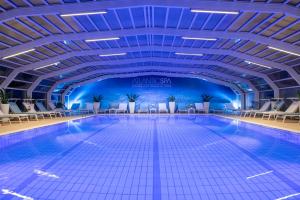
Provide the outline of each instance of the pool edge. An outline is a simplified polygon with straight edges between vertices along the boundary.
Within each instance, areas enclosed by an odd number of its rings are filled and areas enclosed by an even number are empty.
[[[228,116],[219,115],[215,114],[210,114],[212,115],[228,119],[234,120],[238,120],[243,122],[252,124],[265,127],[268,128],[272,128],[274,129],[286,131],[298,134],[300,134],[300,130],[291,129],[287,128],[280,127],[267,124],[254,122],[246,120],[247,119],[241,119]],[[300,126],[299,127],[300,129]]]
[[[95,116],[97,115],[89,115],[87,116],[83,116],[67,119],[65,119],[61,121],[53,122],[42,125],[30,126],[32,127],[18,129],[18,130],[7,131],[2,133],[0,133],[0,137],[5,136],[12,134],[19,133],[17,132],[27,131],[39,128],[55,125],[64,123],[75,120],[83,119]]]

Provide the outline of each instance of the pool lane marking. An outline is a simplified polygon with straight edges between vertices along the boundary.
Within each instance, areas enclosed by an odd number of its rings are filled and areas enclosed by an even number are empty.
[[[99,132],[102,131],[107,128],[112,126],[113,125],[117,123],[115,122],[113,122],[109,124],[103,127],[102,127],[95,131],[90,135],[76,144],[72,146],[67,150],[57,155],[53,160],[48,163],[43,167],[41,169],[45,171],[51,167],[59,161],[69,153],[82,144],[87,140],[94,136]],[[26,179],[20,184],[16,187],[15,191],[21,191],[25,188],[37,178],[40,177],[36,174],[34,173]],[[12,197],[10,198],[5,198],[5,200],[8,200],[12,198]],[[28,200],[33,200],[31,199],[25,199]]]
[[[60,177],[54,174],[52,174],[48,172],[36,169],[34,169],[34,173],[40,176],[45,176],[51,178],[59,179]]]
[[[161,185],[160,166],[159,149],[158,136],[157,123],[156,119],[154,119],[153,130],[153,192],[152,199],[155,200],[160,200],[161,198]]]
[[[100,147],[97,143],[92,142],[88,140],[85,140],[84,143],[87,144],[97,147],[101,148]]]
[[[2,194],[6,195],[10,195],[13,196],[18,197],[25,200],[33,200],[33,198],[23,195],[7,189],[2,189]]]
[[[272,170],[270,171],[269,171],[262,173],[251,176],[250,176],[246,178],[247,180],[250,179],[261,176],[266,175],[270,173],[273,173],[273,170]]]
[[[300,195],[300,193],[297,193],[289,195],[282,197],[275,199],[277,200],[281,200],[288,199],[288,198]]]
[[[225,141],[221,140],[218,140],[218,141],[213,142],[203,145],[203,147],[206,147],[218,144]]]
[[[222,138],[230,144],[235,147],[248,156],[262,166],[267,169],[271,171],[272,170],[274,175],[278,177],[280,179],[286,184],[296,191],[300,191],[300,187],[299,185],[288,178],[281,173],[277,171],[272,167],[264,161],[256,156],[256,155],[250,152],[242,147],[231,141],[226,137],[216,131],[213,130],[194,121],[195,124],[200,126],[208,130],[218,136]]]

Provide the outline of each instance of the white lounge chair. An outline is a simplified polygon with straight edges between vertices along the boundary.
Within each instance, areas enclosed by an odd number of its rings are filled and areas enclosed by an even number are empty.
[[[27,119],[25,120],[29,121],[29,116],[26,114],[4,114],[0,109],[0,119],[4,120],[2,119],[4,119],[11,124],[11,119],[18,119],[18,120],[21,124],[22,120],[23,119]]]
[[[227,113],[237,114],[240,110],[240,109],[235,108],[232,103],[225,103],[224,106],[225,109],[224,112]]]
[[[67,116],[68,113],[69,117],[72,113],[72,110],[68,110],[61,108],[56,108],[56,106],[51,102],[49,102],[48,105],[51,110],[51,111],[55,111],[60,112],[63,116]]]
[[[62,108],[56,108],[56,107],[51,101],[50,103],[49,101],[48,106],[50,109],[50,111],[53,111],[60,112],[62,116],[66,116],[67,115],[65,114],[69,112],[66,112],[67,111]]]
[[[203,103],[195,103],[195,106],[196,112],[200,113],[201,112],[206,112],[204,111],[204,107]]]
[[[290,104],[290,106],[285,110],[287,111],[272,111],[266,112],[263,114],[263,118],[266,117],[268,117],[269,121],[273,116],[277,120],[279,115],[280,117],[286,115],[290,115],[294,114],[298,111],[299,107],[299,103],[296,101],[295,101]],[[284,120],[285,122],[285,119]]]
[[[267,111],[270,107],[271,105],[271,101],[268,101],[264,103],[262,107],[258,110],[242,110],[241,112],[241,116],[246,117],[248,114],[250,118],[252,114],[255,114],[255,112],[263,112]]]
[[[86,103],[86,109],[89,115],[89,113],[94,113],[93,104],[94,103],[88,103],[90,102]]]
[[[22,103],[26,109],[27,109],[28,113],[32,113],[40,115],[44,116],[42,117],[45,118],[45,116],[49,116],[52,120],[53,116],[54,118],[56,117],[56,113],[50,111],[49,113],[49,111],[45,112],[41,112],[41,111],[39,112],[35,110],[34,106],[35,105],[27,102],[22,102]]]
[[[280,114],[276,116],[276,120],[280,118],[284,119],[283,120],[283,123],[285,123],[285,120],[288,118],[299,118],[299,125],[300,123],[300,113],[295,113],[293,114]]]
[[[42,115],[39,115],[35,113],[29,113],[25,112],[27,113],[22,112],[18,106],[15,102],[9,102],[10,107],[10,111],[14,114],[17,115],[22,115],[26,116],[25,115],[29,117],[30,118],[35,118],[33,119],[38,120],[38,117],[41,116],[43,118],[45,117]]]
[[[159,103],[158,106],[158,112],[160,113],[164,112],[162,113],[168,113],[168,109],[167,108],[166,103]]]
[[[127,113],[127,103],[120,103],[118,109],[116,109],[116,113]]]
[[[180,113],[188,113],[188,106],[186,104],[180,103],[179,102],[177,112]]]
[[[148,113],[149,112],[149,108],[148,104],[144,103],[141,103],[139,106],[138,113]]]
[[[63,115],[62,112],[53,110],[51,111],[47,110],[43,104],[42,102],[36,102],[36,105],[40,112],[52,112],[59,116],[60,117],[64,116]]]
[[[275,102],[276,103],[272,102],[271,104],[272,110],[263,112],[255,112],[254,117],[258,116],[259,115],[263,116],[262,117],[263,119],[266,115],[266,113],[268,117],[269,116],[268,113],[276,112],[280,112],[282,111],[278,111],[284,106],[285,102],[282,100],[279,101]],[[270,119],[270,118],[272,115],[268,118]]]
[[[149,107],[149,113],[151,114],[152,113],[156,113],[157,111],[157,106],[154,104],[150,104]]]

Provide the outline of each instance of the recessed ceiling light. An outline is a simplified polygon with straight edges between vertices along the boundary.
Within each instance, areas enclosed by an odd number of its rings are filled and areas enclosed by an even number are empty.
[[[194,37],[187,37],[183,36],[182,39],[187,40],[195,40],[210,41],[215,41],[218,39],[214,38],[208,38]]]
[[[35,49],[30,49],[25,51],[24,51],[14,54],[7,56],[2,58],[3,60],[13,57],[21,55],[32,51],[35,51]]]
[[[255,65],[266,68],[271,69],[273,69],[271,67],[260,64],[253,62],[245,60],[244,62],[248,63],[246,64],[251,64]]]
[[[300,56],[300,54],[285,50],[277,48],[270,46],[267,47],[270,49],[271,49],[286,53],[297,56]]]
[[[205,13],[220,14],[227,14],[236,15],[240,13],[236,11],[227,11],[211,10],[205,10],[195,9],[191,9],[191,12],[196,13]]]
[[[103,41],[107,41],[118,40],[121,38],[117,37],[113,37],[111,38],[104,38],[90,39],[85,40],[85,42],[92,42]]]
[[[177,52],[174,54],[179,55],[195,56],[203,56],[203,54],[191,53],[185,53]]]
[[[77,13],[63,14],[59,15],[62,17],[65,17],[78,16],[91,15],[104,14],[108,13],[105,11],[99,11],[95,12],[87,12]]]
[[[98,56],[103,57],[116,56],[122,56],[128,54],[126,53],[117,53],[115,54],[102,54]]]
[[[60,62],[55,62],[57,63],[54,63],[40,67],[33,69],[36,70],[48,67],[53,66],[55,65],[56,67],[59,63],[60,65]]]

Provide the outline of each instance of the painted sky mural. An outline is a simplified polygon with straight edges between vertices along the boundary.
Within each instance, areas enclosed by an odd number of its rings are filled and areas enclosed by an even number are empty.
[[[207,94],[213,96],[212,103],[217,107],[218,107],[225,103],[232,102],[238,105],[238,101],[235,93],[230,88],[223,86],[211,83],[207,81],[199,79],[191,78],[163,77],[161,76],[142,76],[144,77],[121,78],[108,79],[103,81],[95,82],[75,89],[67,100],[68,108],[74,103],[81,103],[81,107],[87,102],[92,102],[93,95],[102,95],[104,98],[101,104],[101,108],[107,108],[111,106],[115,106],[121,102],[127,102],[126,94],[133,93],[139,95],[137,102],[137,106],[142,103],[147,104],[157,104],[163,102],[167,102],[168,97],[172,95],[176,97],[176,104],[184,104],[188,105],[197,102],[201,102],[201,94]]]

